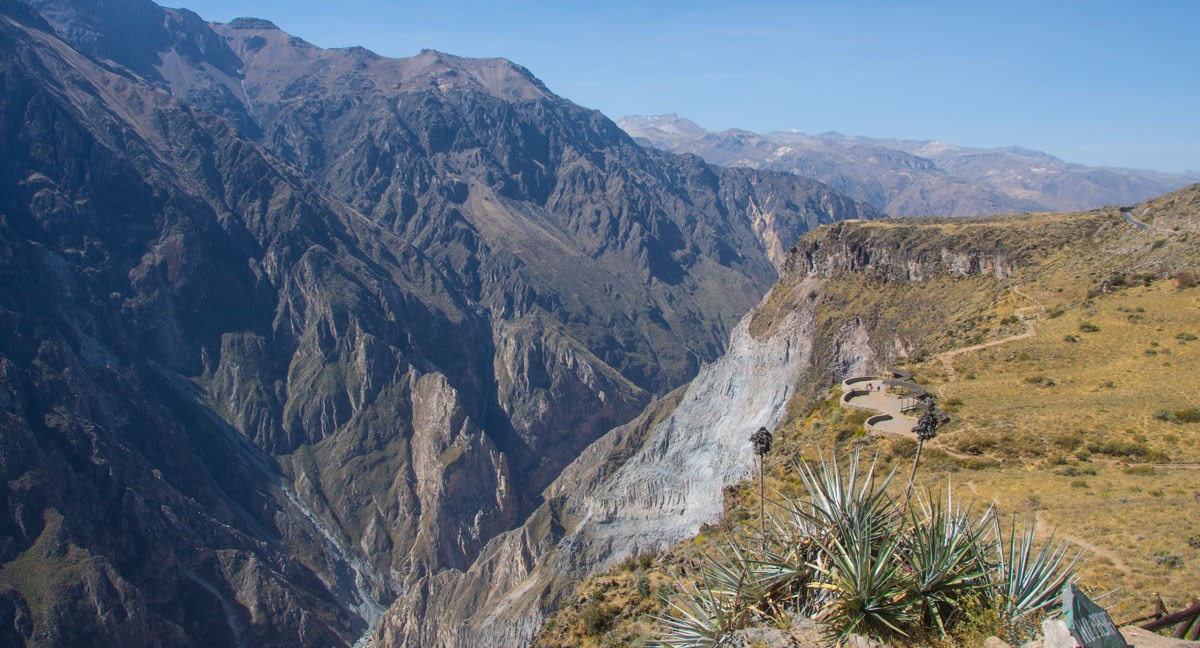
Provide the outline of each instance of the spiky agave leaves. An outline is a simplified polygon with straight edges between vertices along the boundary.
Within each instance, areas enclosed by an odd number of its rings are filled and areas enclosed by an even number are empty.
[[[724,543],[717,546],[715,554],[703,554],[694,587],[677,582],[677,596],[668,602],[669,614],[655,618],[665,626],[657,645],[674,647],[711,648],[728,645],[735,631],[747,625],[762,599],[769,582],[748,557],[744,549],[734,539],[727,537]]]
[[[911,620],[907,592],[907,580],[901,557],[900,517],[895,499],[885,490],[895,474],[894,470],[881,480],[876,479],[874,461],[865,471],[861,469],[860,456],[856,451],[844,472],[838,464],[836,457],[822,458],[813,466],[805,462],[797,465],[809,501],[792,503],[792,510],[816,532],[818,555],[810,564],[817,577],[809,587],[824,592],[816,616],[833,639],[840,641],[855,633],[883,637],[907,635],[903,629]]]
[[[1072,552],[1072,544],[1067,540],[1055,541],[1055,532],[1038,548],[1035,542],[1036,522],[1022,525],[1019,532],[1015,515],[1007,537],[1002,531],[998,519],[994,525],[995,568],[992,576],[994,595],[1004,618],[1012,624],[1055,603],[1064,585],[1077,579],[1079,570],[1087,560],[1083,549]]]
[[[833,642],[844,643],[854,634],[911,641],[933,631],[945,636],[972,611],[991,610],[1018,635],[1018,626],[1055,601],[1064,583],[1073,581],[1083,559],[1082,551],[1072,555],[1069,542],[1035,543],[1036,524],[1003,533],[992,506],[977,518],[957,503],[949,483],[944,498],[917,495],[915,506],[886,493],[895,471],[877,480],[874,462],[864,470],[857,452],[842,469],[835,457],[797,465],[806,498],[781,498],[778,514],[771,514],[767,535],[741,544],[730,538],[715,553],[705,556],[695,587],[679,586],[682,594],[662,621],[667,627],[662,646],[722,646],[755,616],[778,617],[790,609],[815,615]]]
[[[969,508],[964,509],[954,500],[952,487],[948,481],[945,497],[937,500],[928,494],[917,497],[918,506],[909,510],[909,526],[904,531],[904,549],[902,554],[910,586],[910,597],[916,617],[922,628],[934,629],[943,636],[971,603],[986,598],[986,590],[991,584],[988,553],[988,534],[994,509],[990,506],[977,521],[973,519]]]
[[[725,601],[704,586],[689,587],[678,581],[677,586],[678,596],[670,600],[668,613],[661,617],[653,617],[664,625],[656,645],[685,648],[714,648],[727,644],[731,636],[730,614]]]
[[[799,462],[796,466],[808,498],[808,502],[791,502],[789,508],[809,522],[820,532],[850,526],[860,526],[873,539],[894,524],[897,514],[894,498],[887,494],[887,488],[895,474],[895,469],[880,481],[875,480],[875,461],[864,471],[860,471],[860,454],[856,451],[852,456],[844,475],[834,454],[827,461],[823,455],[814,469],[809,462]]]
[[[749,559],[762,584],[762,597],[758,604],[759,611],[763,616],[776,618],[784,616],[788,611],[812,612],[812,605],[818,597],[808,586],[817,577],[817,572],[810,565],[818,559],[819,551],[816,530],[808,520],[787,509],[779,513],[770,512],[767,517],[766,537],[750,544]]]
[[[812,566],[820,575],[820,579],[809,586],[829,592],[815,618],[825,625],[828,635],[840,642],[853,634],[862,634],[874,637],[908,636],[904,629],[913,619],[908,598],[908,581],[901,557],[901,536],[886,526],[883,533],[871,517],[859,517],[835,527],[822,545],[821,557]]]

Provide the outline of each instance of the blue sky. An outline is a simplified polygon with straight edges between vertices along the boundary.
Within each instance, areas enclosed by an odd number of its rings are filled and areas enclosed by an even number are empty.
[[[1176,171],[1200,169],[1200,3],[1191,0],[894,2],[816,1],[771,2],[645,1],[472,2],[461,0],[415,3],[377,0],[322,2],[307,0],[192,0],[184,5],[207,19],[224,22],[245,15],[270,19],[287,31],[323,47],[361,45],[387,56],[409,56],[426,47],[466,56],[503,56],[527,67],[558,94],[611,116],[676,112],[712,129],[738,127],[758,131],[796,128],[812,134],[832,130],[858,135],[938,140],[976,146],[1018,145],[1046,151],[1072,162]]]

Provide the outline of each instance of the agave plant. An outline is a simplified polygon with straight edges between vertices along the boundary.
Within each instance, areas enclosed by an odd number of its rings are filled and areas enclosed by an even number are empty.
[[[763,616],[780,617],[790,611],[811,613],[813,604],[820,598],[807,586],[815,580],[818,572],[810,566],[819,559],[819,552],[817,528],[806,518],[789,509],[785,509],[780,513],[768,513],[767,518],[768,527],[763,541],[749,546],[760,548],[749,558],[761,581],[763,597],[759,605]]]
[[[1055,603],[1064,585],[1075,581],[1087,557],[1082,550],[1072,551],[1071,543],[1066,540],[1056,542],[1054,531],[1038,550],[1035,543],[1036,524],[1023,524],[1019,533],[1015,515],[1007,537],[1002,531],[998,519],[994,525],[994,549],[996,560],[992,580],[993,594],[1003,618],[1011,622],[1016,622]]]
[[[1003,532],[992,506],[977,516],[956,501],[949,482],[944,496],[918,495],[913,506],[905,487],[903,501],[887,492],[896,471],[876,480],[876,462],[864,469],[856,452],[842,469],[835,456],[796,465],[806,495],[802,498],[781,497],[778,512],[767,517],[771,525],[751,542],[730,537],[715,553],[705,556],[694,587],[680,585],[681,596],[670,604],[661,645],[711,647],[728,645],[734,632],[757,616],[778,618],[790,610],[814,615],[834,643],[845,643],[855,634],[900,642],[917,640],[929,632],[947,636],[969,614],[984,610],[1015,629],[1055,601],[1064,584],[1075,580],[1084,553],[1072,552],[1070,543],[1053,539],[1037,544],[1035,524]]]
[[[768,582],[749,559],[737,541],[730,537],[717,547],[714,554],[702,554],[695,587],[677,581],[678,596],[668,602],[669,614],[655,618],[664,624],[665,630],[659,640],[659,645],[672,647],[711,648],[728,645],[735,631],[745,626],[751,618]]]
[[[927,494],[917,498],[919,506],[910,510],[909,526],[905,531],[905,546],[902,554],[910,582],[910,596],[916,616],[923,628],[934,628],[943,636],[970,603],[986,595],[983,591],[990,585],[988,556],[986,552],[988,524],[994,513],[993,507],[988,507],[978,521],[972,518],[969,508],[965,509],[955,502],[952,487],[948,481],[945,498],[935,499]]]
[[[845,472],[840,468],[835,455],[826,460],[823,456],[815,466],[803,463],[796,465],[809,501],[791,504],[792,510],[816,529],[818,559],[808,564],[818,575],[810,587],[825,592],[816,616],[834,639],[843,639],[854,633],[878,636],[905,636],[904,626],[911,620],[906,587],[907,578],[899,554],[902,547],[898,530],[900,518],[894,498],[888,494],[887,487],[895,474],[894,470],[881,480],[876,480],[874,461],[865,471],[861,470],[860,455],[854,453]]]
[[[839,641],[854,633],[883,638],[908,635],[904,629],[913,619],[908,594],[908,576],[903,568],[901,537],[890,529],[880,533],[872,518],[861,518],[835,528],[822,546],[822,560],[812,565],[822,577],[810,586],[830,592],[815,618],[825,625],[828,634]]]
[[[827,531],[850,526],[860,527],[873,539],[885,533],[894,523],[897,516],[894,498],[888,494],[887,488],[895,474],[894,470],[881,481],[875,479],[875,461],[864,472],[860,472],[860,455],[855,452],[844,475],[833,455],[828,461],[822,456],[815,468],[805,461],[795,464],[809,501],[786,503],[788,507],[819,530]]]
[[[684,648],[716,648],[727,644],[731,637],[732,624],[725,600],[703,586],[691,587],[677,581],[678,597],[669,601],[668,615],[654,618],[662,623],[664,627],[657,645]]]

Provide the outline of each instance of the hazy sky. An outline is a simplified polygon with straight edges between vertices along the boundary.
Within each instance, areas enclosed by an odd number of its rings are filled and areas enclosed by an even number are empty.
[[[378,0],[191,0],[185,5],[207,19],[224,22],[244,14],[269,19],[287,31],[322,47],[361,45],[387,56],[409,56],[426,47],[464,56],[502,56],[527,67],[559,95],[612,116],[676,112],[712,129],[737,127],[760,131],[794,128],[813,133],[834,130],[849,134],[945,141],[978,146],[1019,145],[1046,151],[1072,162],[1176,171],[1200,169],[1200,2],[1189,0],[942,2],[762,1],[640,1],[474,2],[459,0],[415,3]]]

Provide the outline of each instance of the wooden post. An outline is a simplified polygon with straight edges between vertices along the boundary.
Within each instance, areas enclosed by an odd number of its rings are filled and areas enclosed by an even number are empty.
[[[1193,615],[1190,620],[1186,620],[1180,623],[1172,636],[1176,639],[1184,639],[1188,634],[1189,629],[1195,624],[1198,625],[1198,619],[1200,619],[1200,599],[1194,599],[1192,608],[1197,609],[1197,613]]]
[[[1140,626],[1143,630],[1155,631],[1165,627],[1170,627],[1185,620],[1189,621],[1195,619],[1200,612],[1200,602],[1188,608],[1168,615],[1159,619],[1144,624]]]

